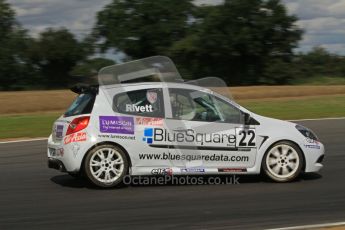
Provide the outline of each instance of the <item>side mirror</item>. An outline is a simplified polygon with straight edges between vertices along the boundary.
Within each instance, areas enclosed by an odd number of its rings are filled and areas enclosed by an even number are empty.
[[[244,124],[247,125],[251,123],[251,118],[250,114],[246,113],[244,113]]]

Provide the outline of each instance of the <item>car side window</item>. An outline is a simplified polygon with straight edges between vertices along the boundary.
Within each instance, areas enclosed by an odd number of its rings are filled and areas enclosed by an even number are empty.
[[[172,108],[172,115],[174,119],[196,121],[215,122],[236,123],[240,123],[241,115],[241,111],[229,103],[223,100],[205,92],[194,90],[171,88],[169,90],[170,100]]]
[[[146,89],[131,91],[126,92],[115,95],[113,99],[113,110],[120,113],[134,115],[138,116],[155,117],[159,117],[164,118],[164,110],[162,88],[155,88],[153,89]]]
[[[218,109],[222,116],[222,121],[228,123],[234,123],[238,124],[243,123],[242,120],[242,114],[240,110],[234,106],[227,102],[217,97],[214,97],[214,101],[215,105]]]
[[[212,96],[206,93],[200,91],[183,89],[171,88],[169,90],[170,100],[172,108],[172,114],[174,119],[187,120],[212,122],[221,120],[220,114],[217,110],[212,101]]]

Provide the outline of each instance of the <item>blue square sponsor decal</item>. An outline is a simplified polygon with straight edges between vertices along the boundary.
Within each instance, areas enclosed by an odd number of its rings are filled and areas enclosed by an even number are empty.
[[[152,144],[153,142],[153,137],[152,139],[153,135],[153,128],[145,128],[144,130],[144,134],[143,141],[147,142],[148,144]]]
[[[145,128],[144,132],[144,136],[146,137],[150,136],[151,138],[153,135],[153,128]]]

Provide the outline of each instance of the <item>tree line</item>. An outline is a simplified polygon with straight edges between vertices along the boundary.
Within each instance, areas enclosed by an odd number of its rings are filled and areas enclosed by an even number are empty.
[[[345,78],[345,60],[343,56],[332,54],[317,46],[309,53],[295,53],[294,51],[302,37],[303,31],[296,26],[297,16],[290,15],[281,0],[226,0],[221,4],[213,6],[194,4],[192,0],[114,0],[97,13],[94,28],[84,39],[77,39],[74,34],[64,28],[49,28],[33,38],[16,20],[14,11],[6,0],[0,0],[0,90],[52,89],[65,88],[79,82],[91,81],[99,69],[115,63],[116,61],[100,57],[111,49],[125,54],[124,61],[137,59],[155,55],[167,55],[175,62],[183,77],[187,79],[193,79],[209,76],[221,77],[230,85],[290,84],[302,79],[324,76]]]

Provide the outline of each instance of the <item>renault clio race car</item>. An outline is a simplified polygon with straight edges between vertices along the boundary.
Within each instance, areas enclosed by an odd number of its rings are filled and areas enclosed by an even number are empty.
[[[75,175],[82,172],[94,184],[101,187],[112,187],[118,185],[126,175],[165,175],[258,174],[262,172],[274,181],[281,182],[293,181],[301,172],[317,172],[323,167],[324,147],[312,131],[295,123],[260,116],[235,103],[232,99],[216,91],[220,89],[223,93],[227,85],[213,84],[220,80],[212,78],[188,83],[181,81],[180,76],[170,59],[162,56],[149,58],[104,68],[99,72],[99,86],[76,87],[72,90],[79,94],[68,110],[54,123],[52,133],[48,140],[48,166]],[[151,76],[151,82],[146,80]]]

